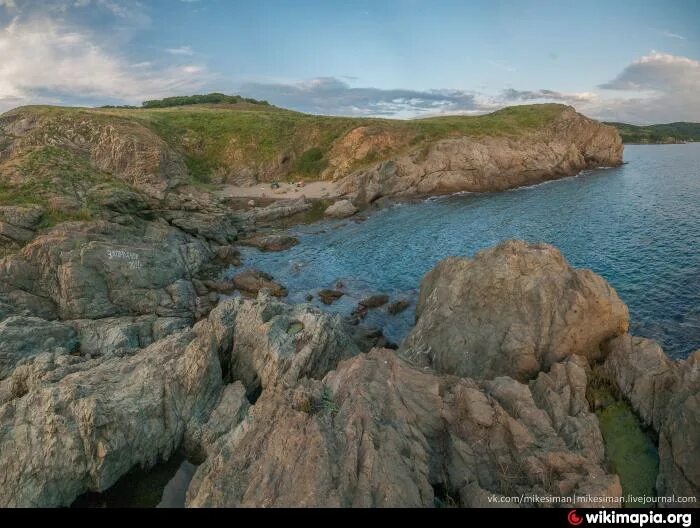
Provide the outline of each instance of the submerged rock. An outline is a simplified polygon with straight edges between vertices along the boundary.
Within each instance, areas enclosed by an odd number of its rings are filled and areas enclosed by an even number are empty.
[[[390,304],[387,310],[392,315],[396,315],[406,310],[410,305],[409,301],[402,299],[400,299]]]
[[[280,284],[274,281],[271,275],[261,271],[253,269],[249,269],[232,276],[231,283],[233,288],[250,295],[257,295],[261,290],[266,289],[273,295],[277,297],[285,297],[288,293],[286,288]]]
[[[323,289],[318,292],[318,297],[324,304],[329,305],[333,304],[337,300],[341,298],[344,294],[342,291],[329,289]]]
[[[594,360],[602,357],[601,342],[626,332],[628,325],[628,311],[613,289],[600,277],[589,270],[574,270],[554,247],[544,244],[528,244],[518,241],[509,241],[479,253],[472,259],[451,257],[442,261],[422,280],[416,312],[417,323],[402,345],[401,354],[418,365],[431,366],[439,372],[479,378],[491,378],[505,374],[522,381],[532,378],[555,363],[575,354]]]
[[[271,235],[258,235],[248,238],[240,240],[240,244],[257,248],[262,251],[277,252],[286,250],[298,244],[299,240],[294,237],[286,235],[273,234]]]

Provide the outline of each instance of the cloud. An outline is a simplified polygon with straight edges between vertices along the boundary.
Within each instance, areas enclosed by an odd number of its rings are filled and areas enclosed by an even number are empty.
[[[157,66],[149,62],[132,63],[118,53],[102,47],[100,37],[86,30],[75,29],[48,19],[26,23],[16,19],[0,31],[0,56],[4,57],[0,63],[0,111],[25,103],[61,100],[79,101],[120,101],[134,104],[148,99],[189,92],[197,89],[212,78],[204,66],[195,64]]]
[[[700,121],[700,62],[690,58],[652,51],[649,55],[641,57],[625,67],[617,77],[599,86],[602,90],[613,90],[634,95],[601,101],[598,108],[593,109],[595,115],[608,119],[622,120],[631,122],[646,123],[677,121]]]
[[[662,31],[661,30],[661,35],[666,37],[671,38],[682,40],[686,40],[686,37],[683,36],[673,32],[666,30]]]
[[[175,55],[181,55],[192,56],[194,53],[193,49],[189,46],[179,46],[181,47],[171,48],[167,48],[165,51],[168,53]]]
[[[321,77],[305,81],[290,83],[268,83],[252,82],[243,84],[240,90],[242,94],[267,100],[277,105],[315,114],[410,117],[424,115],[451,113],[472,113],[481,112],[488,108],[488,102],[477,93],[458,90],[433,90],[423,91],[404,89],[383,89],[368,87],[351,87],[348,83],[332,77]]]
[[[572,104],[592,101],[596,99],[597,95],[591,92],[569,93],[565,93],[546,89],[534,90],[519,90],[508,88],[501,93],[503,100],[511,102],[522,101],[522,102],[531,101],[537,101],[541,100],[562,102],[568,104]]]

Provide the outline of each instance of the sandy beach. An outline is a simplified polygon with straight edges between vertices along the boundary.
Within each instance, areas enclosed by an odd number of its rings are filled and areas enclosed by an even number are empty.
[[[333,198],[338,197],[340,192],[336,183],[328,181],[317,181],[313,182],[306,182],[303,187],[298,187],[296,184],[283,182],[279,182],[279,188],[272,189],[270,183],[261,183],[254,186],[241,186],[227,185],[221,190],[221,194],[226,197],[233,198],[274,198],[278,199],[297,198],[303,196],[310,199]]]

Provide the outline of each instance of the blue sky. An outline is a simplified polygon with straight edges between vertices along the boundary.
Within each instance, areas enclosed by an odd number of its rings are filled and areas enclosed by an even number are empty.
[[[316,113],[407,117],[445,113],[481,113],[509,104],[549,101],[565,102],[594,117],[639,122],[700,120],[700,4],[697,0],[635,1],[521,1],[385,0],[366,1],[294,0],[0,0],[0,110],[33,102],[72,104],[137,103],[145,99],[192,92],[221,91],[267,99],[279,105]]]

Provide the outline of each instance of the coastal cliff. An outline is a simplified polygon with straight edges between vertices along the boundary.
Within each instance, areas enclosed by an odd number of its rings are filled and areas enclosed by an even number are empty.
[[[586,169],[618,165],[622,163],[623,146],[619,135],[615,129],[587,118],[567,107],[545,126],[518,136],[459,137],[443,139],[340,178],[342,191],[359,203],[369,203],[381,197],[446,194],[460,191],[473,192],[500,191],[572,175]]]

